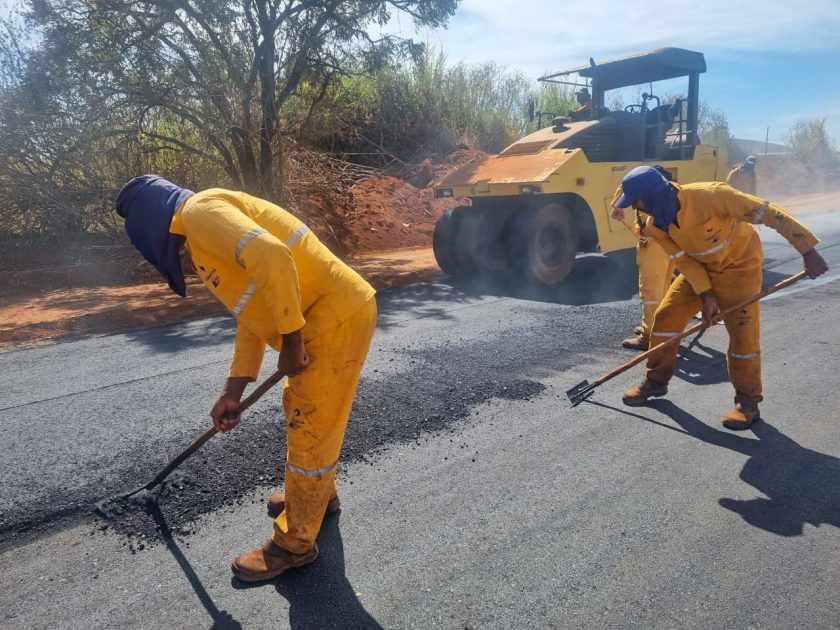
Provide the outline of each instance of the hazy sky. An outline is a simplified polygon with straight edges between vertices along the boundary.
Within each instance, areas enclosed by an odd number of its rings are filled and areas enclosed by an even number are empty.
[[[513,69],[520,69],[533,77],[587,63],[591,55],[597,62],[670,45],[704,52],[709,70],[700,77],[700,98],[727,114],[732,134],[740,138],[763,140],[769,125],[771,141],[781,142],[789,127],[799,118],[827,117],[832,135],[840,141],[840,0],[727,0],[635,2],[631,0],[463,0],[447,30],[416,33],[410,19],[396,16],[390,28],[402,34],[441,47],[451,62],[491,60]]]

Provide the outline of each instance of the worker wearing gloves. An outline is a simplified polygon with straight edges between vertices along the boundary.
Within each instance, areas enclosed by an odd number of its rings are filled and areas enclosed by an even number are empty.
[[[672,281],[675,269],[675,263],[658,243],[647,236],[644,230],[646,220],[648,215],[636,210],[633,224],[628,224],[624,209],[615,207],[615,204],[624,192],[619,185],[612,202],[612,218],[623,223],[626,228],[637,238],[636,259],[639,275],[639,292],[642,303],[642,313],[641,324],[634,329],[635,336],[622,340],[622,346],[627,349],[643,351],[648,350],[654,314]],[[659,167],[654,167],[661,173],[668,173]]]
[[[730,171],[727,177],[726,182],[733,187],[752,196],[757,194],[757,178],[755,170],[756,164],[756,158],[753,156],[748,156],[745,160]]]
[[[650,215],[645,226],[646,234],[657,241],[682,272],[673,283],[654,315],[651,347],[680,334],[694,314],[701,308],[705,324],[710,325],[720,320],[721,311],[761,291],[763,252],[758,235],[750,224],[764,224],[778,231],[803,255],[805,269],[813,279],[829,268],[815,247],[819,240],[806,228],[777,205],[738,191],[723,182],[699,183],[681,185],[669,182],[652,167],[636,167],[622,179],[623,194],[615,204],[619,208],[633,207]],[[734,408],[723,416],[723,425],[731,429],[747,429],[759,416],[758,404],[762,399],[759,310],[757,302],[724,319],[730,339],[727,362],[730,379],[736,391]],[[665,395],[675,367],[677,347],[673,346],[653,354],[648,361],[646,379],[642,384],[625,392],[622,402],[631,406],[643,405],[650,397]]]
[[[159,270],[174,291],[184,297],[187,292],[178,252],[185,247],[196,272],[214,296],[230,310],[237,322],[233,356],[226,383],[210,414],[217,429],[228,432],[240,421],[239,406],[245,386],[257,378],[267,345],[279,352],[278,369],[289,377],[283,392],[288,447],[285,474],[285,494],[269,497],[269,513],[276,517],[272,537],[261,546],[232,560],[233,572],[246,582],[273,578],[286,570],[312,562],[319,555],[315,540],[326,511],[338,509],[335,479],[339,453],[359,377],[375,327],[376,307],[373,288],[331,253],[303,223],[277,205],[244,193],[215,188],[195,194],[153,174],[130,180],[120,192],[115,204],[133,244]]]

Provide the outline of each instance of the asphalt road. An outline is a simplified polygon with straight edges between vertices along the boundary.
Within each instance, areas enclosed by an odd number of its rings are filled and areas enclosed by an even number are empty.
[[[840,214],[807,215],[831,268],[824,281],[806,281],[763,305],[764,421],[747,433],[722,430],[718,418],[732,403],[725,372],[726,334],[718,326],[682,357],[668,398],[636,410],[622,407],[619,394],[642,377],[639,368],[604,385],[588,403],[570,409],[564,391],[583,379],[591,380],[631,356],[617,346],[638,320],[631,265],[626,260],[582,259],[570,280],[551,292],[425,284],[380,293],[380,321],[349,428],[340,481],[343,510],[324,522],[318,562],[263,585],[248,588],[231,579],[229,559],[261,542],[271,530],[262,499],[281,480],[284,445],[276,394],[265,397],[233,433],[215,438],[178,473],[151,515],[139,510],[105,522],[91,513],[95,501],[143,483],[208,424],[207,412],[223,379],[233,337],[229,320],[216,319],[76,341],[0,355],[0,628],[325,628],[459,628],[840,627],[840,375]],[[800,270],[801,258],[765,227],[767,284]]]

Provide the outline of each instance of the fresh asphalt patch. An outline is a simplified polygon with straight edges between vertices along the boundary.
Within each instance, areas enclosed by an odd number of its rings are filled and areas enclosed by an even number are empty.
[[[194,533],[194,523],[201,515],[221,509],[236,509],[254,489],[264,487],[267,494],[283,484],[282,454],[286,450],[285,431],[278,420],[283,413],[277,406],[267,412],[263,411],[204,449],[202,455],[182,465],[158,492],[153,492],[139,500],[123,501],[104,518],[97,518],[95,527],[101,531],[109,530],[126,536],[126,545],[132,551],[141,550],[161,537],[160,520],[154,518],[158,509],[172,532],[183,537]],[[425,433],[454,429],[458,423],[471,415],[472,409],[492,399],[527,400],[540,394],[545,388],[540,382],[518,379],[470,382],[465,390],[452,388],[442,395],[427,385],[422,392],[415,391],[410,402],[393,395],[396,384],[387,378],[384,382],[363,383],[348,429],[341,459],[345,462],[373,462],[377,451],[393,443],[417,441]],[[428,382],[428,374],[421,373],[411,376],[419,383]]]

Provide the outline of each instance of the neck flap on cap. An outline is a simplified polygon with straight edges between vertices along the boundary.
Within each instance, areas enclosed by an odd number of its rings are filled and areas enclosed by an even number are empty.
[[[180,262],[180,248],[183,241],[183,236],[170,233],[171,220],[176,210],[194,192],[180,187],[157,175],[144,175],[131,180],[120,190],[115,204],[117,213],[125,219],[125,229],[132,243],[144,257],[159,271],[173,291],[182,297],[186,296],[186,286]]]

